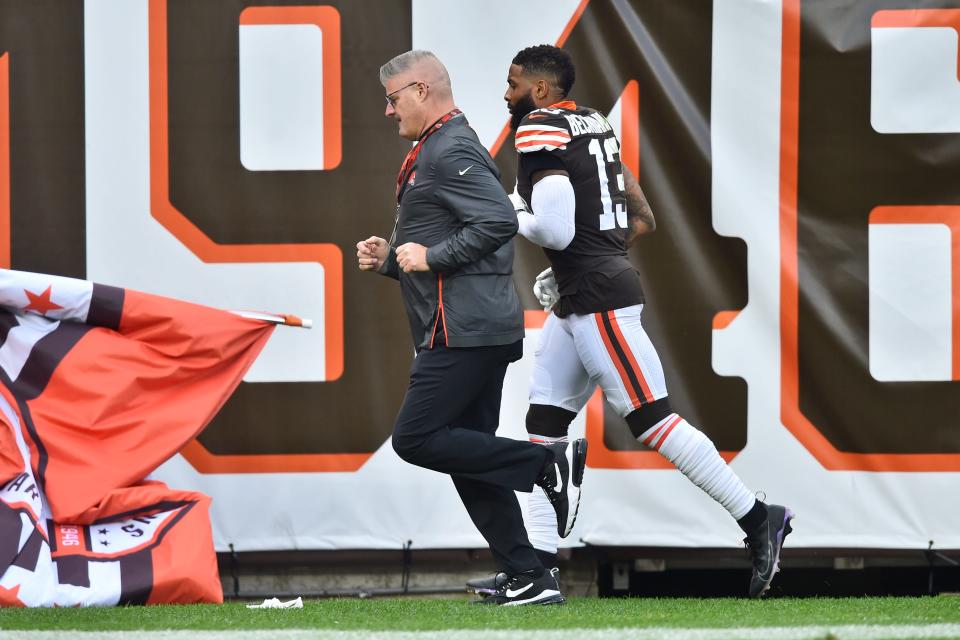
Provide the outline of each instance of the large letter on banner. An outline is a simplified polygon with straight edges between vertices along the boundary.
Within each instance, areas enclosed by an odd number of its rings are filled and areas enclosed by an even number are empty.
[[[782,417],[785,424],[828,469],[943,471],[960,469],[960,435],[955,427],[960,410],[960,302],[958,248],[960,191],[956,179],[960,166],[960,92],[957,75],[957,10],[917,9],[915,3],[849,1],[828,3],[788,0],[783,3],[781,170]]]
[[[333,2],[318,6],[247,6],[239,0],[211,3],[150,0],[151,211],[154,218],[205,263],[318,261],[323,269],[325,374],[319,381],[271,380],[243,384],[209,428],[183,455],[202,472],[348,471],[357,469],[387,438],[409,363],[409,341],[399,305],[374,294],[348,258],[357,239],[374,234],[388,236],[392,221],[392,185],[404,149],[382,114],[382,92],[374,74],[341,73],[341,60],[350,61],[351,68],[373,70],[397,52],[409,48],[410,8],[401,3]],[[267,127],[276,116],[297,123],[302,136],[274,136]],[[286,45],[296,43],[305,58],[285,57]],[[284,425],[265,436],[264,424]],[[303,72],[315,58],[317,75]],[[341,37],[340,33],[365,34],[363,38]]]

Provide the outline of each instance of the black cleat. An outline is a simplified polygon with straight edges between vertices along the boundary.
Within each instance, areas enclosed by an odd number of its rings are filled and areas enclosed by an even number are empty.
[[[578,513],[583,475],[585,467],[587,448],[587,441],[582,438],[569,443],[558,443],[546,446],[554,453],[554,460],[545,466],[542,475],[535,483],[541,487],[557,514],[558,533],[561,538],[567,537],[573,528]]]
[[[482,596],[487,596],[495,594],[503,584],[504,584],[510,579],[506,573],[500,572],[491,577],[473,579],[466,582],[467,591],[478,594]]]
[[[539,577],[534,579],[529,571],[511,577],[493,594],[478,602],[484,604],[491,604],[503,606],[562,604],[566,601],[560,591],[557,581],[552,572],[546,571]]]
[[[509,576],[503,572],[499,572],[493,576],[485,578],[479,578],[466,581],[467,592],[471,592],[486,597],[494,594],[509,580]],[[556,566],[548,570],[552,576],[558,581],[559,570]]]
[[[783,506],[777,505],[767,505],[767,517],[764,522],[750,533],[743,539],[749,550],[753,566],[749,590],[750,597],[759,597],[769,588],[774,576],[779,570],[779,556],[786,536],[792,532],[791,521],[794,517],[793,511]]]

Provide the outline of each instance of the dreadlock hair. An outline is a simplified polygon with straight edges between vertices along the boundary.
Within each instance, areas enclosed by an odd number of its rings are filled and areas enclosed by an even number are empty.
[[[512,63],[521,67],[526,75],[535,75],[540,74],[552,76],[563,97],[567,96],[575,81],[575,68],[571,56],[564,50],[554,46],[545,44],[528,47],[522,50],[513,58]]]

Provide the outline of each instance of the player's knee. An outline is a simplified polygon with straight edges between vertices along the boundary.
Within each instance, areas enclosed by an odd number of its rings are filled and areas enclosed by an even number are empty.
[[[526,415],[526,427],[528,433],[553,438],[559,438],[567,436],[570,424],[577,414],[575,412],[551,405],[531,404]]]
[[[670,415],[673,411],[667,396],[644,405],[627,415],[625,419],[634,437],[638,438],[644,433]]]

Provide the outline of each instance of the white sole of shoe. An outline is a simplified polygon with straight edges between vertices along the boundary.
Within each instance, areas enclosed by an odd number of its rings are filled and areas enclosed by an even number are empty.
[[[504,603],[500,606],[515,606],[533,604],[539,604],[543,605],[550,604],[560,604],[566,602],[560,591],[548,589],[541,592],[535,596],[529,599],[513,601]]]
[[[578,515],[581,495],[581,488],[585,467],[587,451],[587,440],[580,438],[571,443],[569,464],[570,470],[569,481],[567,493],[568,503],[567,521],[565,531],[560,535],[565,539],[572,531]]]

